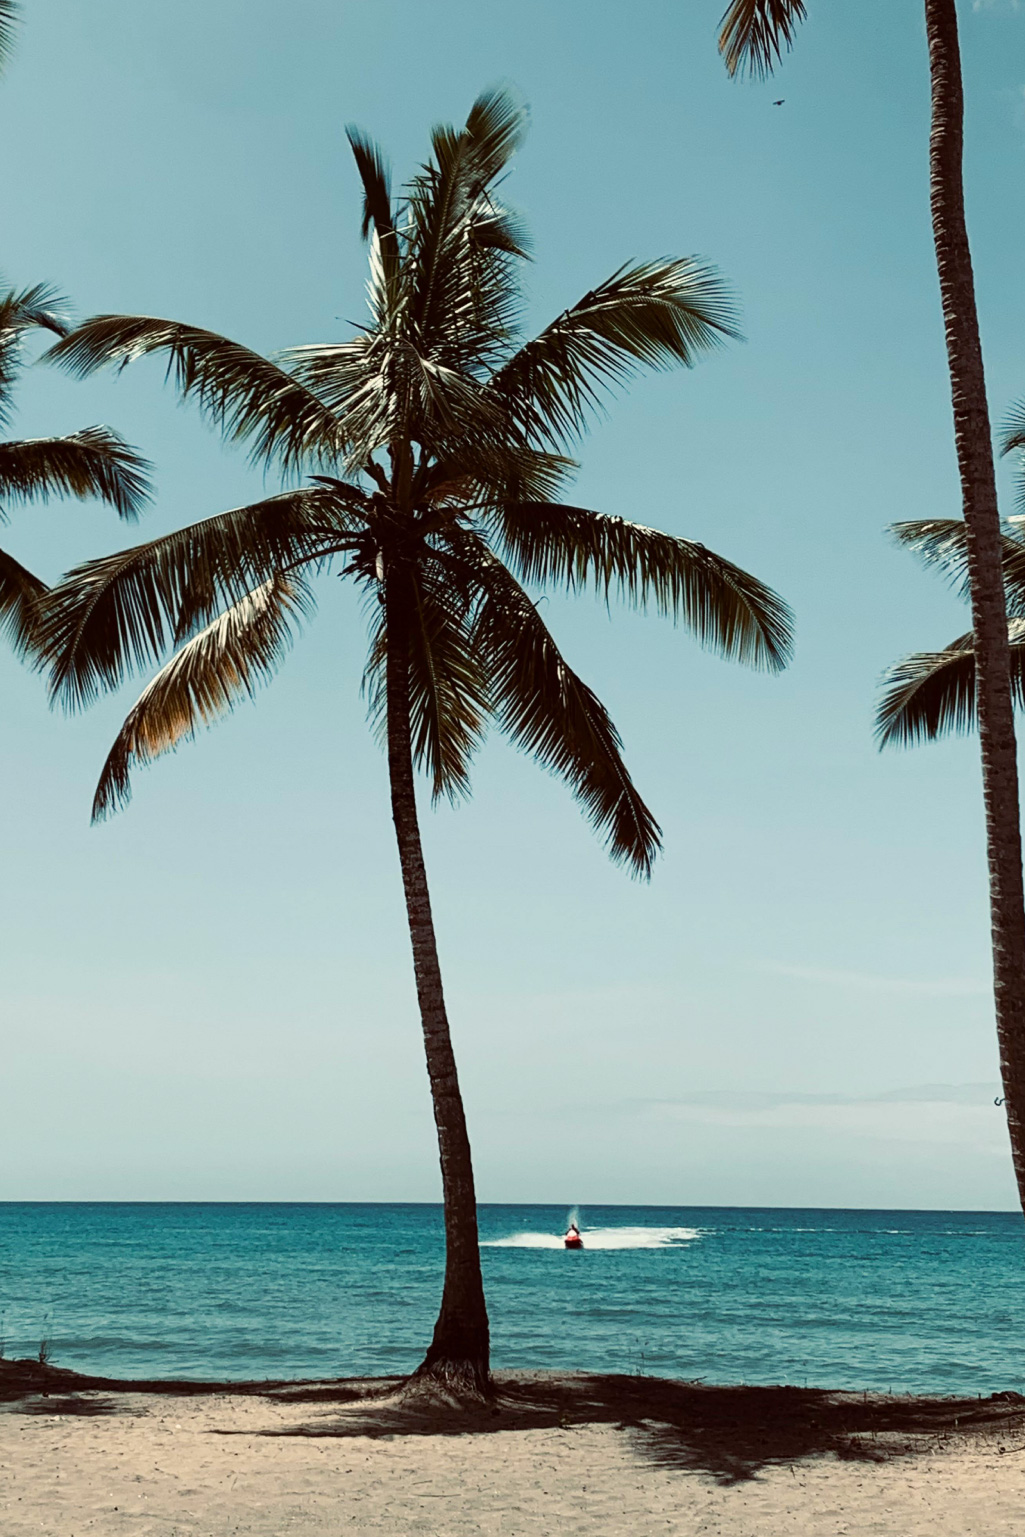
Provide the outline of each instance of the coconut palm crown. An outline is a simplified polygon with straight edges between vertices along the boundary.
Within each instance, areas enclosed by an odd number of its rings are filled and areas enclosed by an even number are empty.
[[[96,497],[113,506],[123,518],[135,518],[148,496],[146,462],[116,433],[104,426],[92,426],[66,436],[0,441],[0,522],[7,522],[10,509],[27,502],[45,501],[53,496]],[[26,339],[38,329],[63,337],[68,330],[62,301],[43,284],[19,291],[0,293],[0,428],[7,427],[14,413],[14,391],[23,365]],[[47,585],[6,551],[0,549],[0,629],[21,656],[34,649],[41,598]],[[0,63],[4,52],[3,10],[0,6]]]
[[[721,655],[774,671],[784,665],[790,645],[790,612],[761,582],[700,544],[558,500],[576,466],[570,453],[604,392],[644,366],[688,365],[736,332],[733,305],[715,269],[695,258],[625,265],[525,343],[519,333],[525,233],[496,190],[524,130],[524,112],[507,93],[491,90],[476,101],[463,128],[436,127],[430,157],[395,200],[382,154],[360,131],[348,132],[363,188],[363,233],[370,243],[369,317],[346,341],[296,348],[274,362],[207,330],[149,317],[100,316],[56,344],[50,356],[78,374],[162,353],[183,398],[193,398],[228,437],[248,443],[254,459],[306,483],[74,570],[47,604],[45,648],[55,695],[76,706],[177,647],[134,704],[104,766],[93,809],[99,817],[126,801],[132,766],[150,761],[229,708],[273,672],[314,598],[312,579],[332,565],[364,594],[371,637],[365,679],[371,710],[387,746],[392,802],[441,1157],[446,1227],[446,1278],[435,1337],[420,1372],[453,1393],[479,1395],[488,1391],[488,1324],[481,1279],[472,1165],[446,1015],[415,803],[414,764],[427,772],[435,797],[466,793],[472,756],[490,721],[570,785],[613,857],[645,877],[659,848],[659,829],[623,763],[618,734],[603,704],[563,658],[528,589],[533,586],[594,587],[675,616]]]
[[[525,254],[520,224],[497,202],[493,188],[523,132],[523,113],[502,93],[480,98],[462,131],[434,130],[434,154],[396,208],[381,155],[359,132],[349,134],[364,188],[364,233],[371,236],[368,322],[350,341],[293,349],[279,365],[210,332],[150,317],[100,316],[55,345],[49,356],[79,374],[164,352],[183,397],[194,397],[230,437],[250,441],[256,460],[320,472],[306,485],[76,569],[58,592],[47,625],[54,690],[75,705],[159,656],[166,642],[188,642],[149,686],[129,716],[102,775],[94,810],[101,816],[127,798],[131,764],[151,760],[252,689],[279,661],[296,623],[313,605],[307,578],[335,558],[366,593],[383,599],[393,577],[410,616],[410,681],[415,760],[429,771],[435,795],[465,791],[470,759],[489,717],[571,783],[615,856],[647,875],[657,848],[658,832],[622,764],[616,731],[593,694],[567,665],[521,583],[593,584],[678,617],[720,654],[776,671],[786,660],[791,632],[786,606],[752,576],[695,542],[554,500],[576,465],[566,453],[605,386],[623,382],[638,365],[693,364],[700,353],[736,334],[732,301],[712,267],[691,258],[622,267],[525,345],[515,345],[520,296],[515,273]],[[382,711],[389,613],[383,601],[373,608],[367,679],[373,712]]]

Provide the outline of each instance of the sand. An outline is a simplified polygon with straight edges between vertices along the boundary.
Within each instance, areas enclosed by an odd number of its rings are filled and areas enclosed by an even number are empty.
[[[221,1537],[380,1533],[518,1537],[523,1534],[739,1537],[832,1537],[836,1534],[989,1537],[1025,1529],[1025,1404],[1006,1401],[894,1399],[791,1389],[714,1389],[647,1379],[518,1375],[501,1381],[500,1410],[464,1420],[443,1411],[382,1407],[359,1401],[366,1384],[325,1384],[196,1394],[88,1389],[42,1393],[4,1388],[0,1376],[0,1477],[0,1534],[10,1537]]]

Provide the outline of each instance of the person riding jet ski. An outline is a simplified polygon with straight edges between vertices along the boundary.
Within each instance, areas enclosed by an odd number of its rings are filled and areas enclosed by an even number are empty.
[[[567,1249],[583,1249],[582,1239],[577,1224],[571,1221],[564,1238],[564,1244]]]

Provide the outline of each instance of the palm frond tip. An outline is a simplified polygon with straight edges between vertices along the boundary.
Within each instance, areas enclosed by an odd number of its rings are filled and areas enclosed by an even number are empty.
[[[730,76],[748,73],[763,78],[770,74],[793,43],[798,24],[806,18],[805,0],[732,0],[720,23],[719,48]]]
[[[100,820],[129,801],[131,768],[147,764],[196,734],[197,729],[233,709],[242,698],[252,697],[258,685],[272,676],[292,638],[294,624],[311,609],[312,599],[303,581],[279,575],[251,591],[190,641],[155,676],[130,711],[107,758],[94,798],[93,821]]]

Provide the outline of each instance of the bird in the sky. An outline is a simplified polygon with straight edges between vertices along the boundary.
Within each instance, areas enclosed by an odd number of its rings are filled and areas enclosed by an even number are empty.
[[[780,99],[771,103],[775,106],[780,106],[785,103],[785,99]]]

